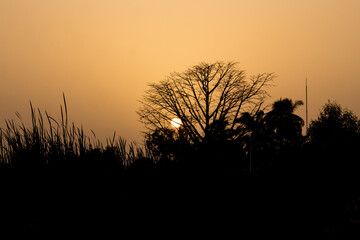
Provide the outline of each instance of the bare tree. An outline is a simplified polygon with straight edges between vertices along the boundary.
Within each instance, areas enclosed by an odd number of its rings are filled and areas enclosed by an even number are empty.
[[[140,117],[140,121],[144,123],[149,130],[162,129],[169,128],[171,119],[176,118],[181,119],[182,123],[181,127],[185,130],[192,142],[197,143],[205,141],[213,134],[214,129],[212,125],[219,122],[226,123],[226,129],[231,131],[235,129],[237,124],[240,124],[236,120],[244,112],[254,112],[259,110],[267,94],[264,88],[272,81],[275,76],[273,73],[266,73],[260,74],[246,78],[245,71],[238,68],[238,63],[232,62],[216,62],[214,63],[202,63],[192,67],[181,73],[177,72],[172,73],[161,82],[149,84],[150,89],[146,91],[145,95],[141,101],[142,106],[137,113]]]

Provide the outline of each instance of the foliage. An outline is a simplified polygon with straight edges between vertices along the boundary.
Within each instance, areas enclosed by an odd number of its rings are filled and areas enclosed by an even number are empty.
[[[204,141],[208,141],[212,135],[216,135],[215,131],[220,129],[215,127],[217,123],[227,123],[226,129],[233,131],[236,127],[236,120],[243,111],[253,112],[257,110],[267,95],[265,89],[276,76],[272,73],[265,73],[252,76],[247,79],[244,71],[238,68],[238,64],[233,62],[225,63],[221,62],[203,63],[192,67],[181,73],[175,72],[159,83],[148,84],[150,88],[145,94],[141,102],[142,106],[138,112],[140,119],[150,131],[167,128],[172,118],[176,117],[181,119],[184,131],[193,143],[200,143]]]
[[[207,213],[209,208],[227,209],[240,215],[246,223],[256,210],[257,216],[268,216],[267,226],[276,212],[283,224],[292,219],[289,227],[303,226],[304,222],[298,216],[305,216],[307,228],[324,224],[342,226],[339,221],[359,217],[356,207],[359,197],[358,188],[360,164],[357,159],[360,140],[359,121],[355,114],[335,103],[327,103],[317,119],[311,122],[305,145],[301,131],[304,122],[295,112],[302,102],[283,99],[275,101],[270,110],[266,113],[258,102],[256,110],[242,112],[235,120],[235,128],[231,130],[229,121],[217,119],[209,124],[210,134],[206,140],[195,144],[184,125],[177,128],[163,128],[148,132],[145,136],[145,146],[141,148],[114,134],[104,145],[93,136],[87,137],[82,127],[76,127],[74,123],[68,124],[67,108],[65,99],[60,109],[61,118],[58,122],[45,111],[45,115],[30,104],[32,125],[27,128],[18,113],[19,124],[14,120],[7,120],[5,128],[0,129],[0,176],[14,191],[2,188],[4,199],[14,203],[18,209],[15,215],[12,210],[3,217],[8,224],[31,220],[31,224],[44,224],[49,218],[60,226],[63,220],[79,209],[72,201],[81,201],[84,227],[96,223],[107,227],[113,221],[104,212],[118,216],[116,225],[131,225],[131,220],[139,217],[158,215],[160,210],[183,206],[177,213],[186,216],[198,209],[197,201],[208,204],[203,213]],[[6,177],[6,166],[15,166],[15,176]],[[49,209],[60,209],[58,213],[46,215]],[[164,215],[163,222],[171,222],[169,215]],[[101,196],[101,204],[93,196]],[[37,169],[44,169],[47,171],[32,171]],[[79,222],[74,220],[74,225],[78,226]],[[71,169],[76,169],[71,176]],[[97,208],[99,212],[90,211]],[[274,223],[270,227],[280,224]]]
[[[266,114],[266,123],[268,127],[272,129],[275,139],[283,144],[297,144],[301,143],[302,137],[302,128],[304,125],[304,120],[293,112],[300,106],[303,105],[303,102],[299,100],[294,102],[290,99],[286,98],[274,102],[272,106],[272,110]]]
[[[359,149],[360,141],[359,120],[354,113],[335,102],[328,101],[322,109],[317,119],[311,121],[308,131],[306,144],[304,146],[304,161],[302,171],[307,174],[307,186],[312,191],[314,199],[317,199],[317,211],[321,214],[318,218],[322,220],[326,224],[335,224],[340,225],[345,216],[353,218],[360,219],[359,211],[354,211],[355,206],[351,204],[358,201],[360,194],[358,190],[358,185],[360,178],[360,172]]]
[[[324,146],[327,145],[347,144],[351,142],[359,135],[360,131],[360,122],[356,115],[352,112],[346,109],[343,109],[340,105],[335,102],[331,102],[329,101],[323,108],[318,118],[310,123],[308,134],[309,140],[311,142],[320,144]]]
[[[311,122],[308,132],[308,140],[307,147],[317,159],[314,160],[314,165],[318,172],[318,174],[324,174],[328,177],[335,178],[334,173],[339,178],[345,179],[357,177],[360,170],[360,163],[356,157],[359,155],[358,147],[360,143],[360,122],[356,115],[352,112],[343,108],[337,103],[329,101],[323,108],[319,115],[319,117]]]
[[[20,121],[19,125],[15,120],[5,120],[6,128],[0,128],[0,163],[23,167],[39,167],[49,165],[79,165],[86,166],[93,164],[108,165],[125,167],[131,164],[137,159],[146,158],[146,151],[138,147],[133,143],[127,145],[126,140],[120,137],[116,138],[115,132],[112,138],[107,139],[107,144],[104,146],[96,137],[94,131],[92,138],[86,136],[83,127],[76,127],[74,123],[70,124],[68,120],[67,106],[65,97],[63,94],[63,105],[60,106],[61,117],[60,122],[56,120],[45,111],[45,119],[39,108],[35,110],[30,101],[31,118],[32,126],[28,128],[23,122],[19,112],[17,116]]]
[[[300,117],[294,113],[298,106],[302,105],[301,101],[294,101],[286,98],[275,101],[272,105],[272,109],[266,113],[264,111],[260,110],[253,114],[246,112],[237,120],[240,124],[238,131],[240,133],[238,138],[239,144],[245,146],[246,153],[243,158],[248,159],[250,172],[260,174],[265,172],[269,172],[269,168],[274,168],[275,164],[279,168],[288,167],[290,162],[295,161],[286,159],[297,150],[301,148],[303,136],[301,130],[304,123],[301,117]]]

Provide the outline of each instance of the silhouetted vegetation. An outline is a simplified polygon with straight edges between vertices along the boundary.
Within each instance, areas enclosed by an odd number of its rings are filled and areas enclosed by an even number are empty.
[[[183,130],[189,139],[194,143],[200,143],[209,141],[217,135],[223,130],[221,126],[226,127],[228,131],[233,131],[237,127],[236,120],[242,112],[247,111],[252,113],[260,108],[267,94],[265,89],[275,76],[273,73],[265,73],[252,76],[247,79],[244,71],[239,69],[236,63],[230,62],[226,63],[220,62],[214,63],[203,63],[192,67],[182,73],[175,72],[159,83],[148,84],[150,88],[146,93],[141,102],[142,106],[138,112],[140,119],[149,130],[157,130],[166,129],[169,125],[170,121],[175,117],[181,119]]]
[[[121,234],[127,232],[163,233],[167,231],[178,233],[238,234],[290,234],[294,235],[315,233],[324,234],[359,234],[360,218],[359,161],[360,121],[354,113],[333,102],[328,102],[321,111],[318,118],[312,121],[306,135],[302,135],[303,121],[295,112],[304,103],[286,98],[277,100],[268,108],[263,106],[266,93],[262,88],[273,78],[272,74],[259,75],[247,83],[244,79],[244,73],[235,68],[236,64],[215,63],[197,66],[182,74],[174,74],[165,81],[150,86],[153,90],[148,93],[151,101],[139,115],[149,123],[159,120],[160,125],[153,124],[145,134],[143,147],[133,143],[127,144],[125,140],[115,134],[104,144],[97,139],[94,132],[89,138],[83,128],[69,122],[65,97],[60,108],[60,121],[30,105],[31,115],[31,125],[27,127],[18,113],[18,120],[5,120],[5,127],[0,129],[0,177],[2,196],[1,201],[2,211],[0,227],[22,231],[56,231],[100,229],[114,230]],[[159,102],[163,108],[169,93],[181,99],[168,100],[179,107],[169,110],[170,115],[162,117],[149,110],[161,97],[165,102]],[[193,95],[186,95],[191,86],[194,75],[206,83],[195,86],[203,88],[204,97],[199,96],[202,90],[193,90]],[[220,104],[212,108],[210,99],[212,91],[223,84],[224,89],[212,99]],[[183,123],[177,128],[170,126],[171,117],[180,117]],[[227,83],[238,90],[226,90]],[[180,79],[186,80],[187,85],[180,85]],[[210,87],[212,79],[216,86]],[[146,114],[155,114],[151,118]],[[230,94],[229,98],[221,96]]]
[[[31,116],[31,123],[30,128],[23,123],[21,116],[17,113],[18,120],[5,120],[5,128],[0,128],[0,177],[2,198],[1,202],[2,210],[0,227],[5,229],[22,230],[29,231],[39,229],[69,230],[69,226],[90,227],[95,225],[104,226],[103,218],[107,211],[115,211],[125,206],[127,201],[120,198],[126,194],[128,187],[121,187],[132,183],[125,184],[130,178],[125,178],[124,173],[125,169],[131,169],[133,165],[140,166],[142,162],[148,162],[145,150],[134,143],[127,144],[124,139],[115,135],[107,140],[105,145],[98,141],[94,132],[92,137],[87,136],[82,126],[78,127],[68,121],[66,100],[64,95],[64,103],[61,107],[61,120],[56,120],[45,111],[45,118],[40,109],[35,109],[30,102]],[[110,205],[115,209],[107,209]],[[110,220],[105,222],[111,224]]]
[[[5,120],[6,127],[0,130],[0,162],[3,164],[10,164],[16,167],[23,168],[34,167],[38,168],[46,165],[50,166],[59,164],[84,165],[93,164],[92,161],[100,161],[94,164],[104,164],[103,159],[110,159],[106,164],[125,167],[131,164],[137,159],[145,157],[145,153],[142,148],[138,148],[133,142],[127,147],[126,140],[120,137],[116,137],[115,132],[112,138],[107,139],[105,147],[97,138],[93,131],[93,137],[88,137],[85,133],[83,127],[76,127],[74,123],[69,124],[68,119],[66,101],[64,95],[64,106],[60,106],[61,116],[60,122],[56,120],[45,112],[45,119],[39,108],[36,111],[30,102],[32,126],[28,127],[23,123],[20,114],[16,113],[20,122],[19,124],[14,120]]]
[[[332,102],[328,102],[322,110],[318,118],[310,123],[304,150],[309,182],[309,187],[312,191],[313,203],[317,204],[315,213],[318,214],[319,221],[328,229],[343,224],[345,220],[358,223],[353,225],[359,228],[359,216],[358,206],[360,198],[359,184],[360,180],[359,146],[360,142],[360,130],[359,119],[351,111],[342,108],[339,104]]]

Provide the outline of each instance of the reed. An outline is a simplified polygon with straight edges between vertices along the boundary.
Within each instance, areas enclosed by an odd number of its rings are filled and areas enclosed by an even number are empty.
[[[20,114],[16,111],[17,120],[5,120],[5,127],[0,129],[0,164],[6,164],[24,166],[43,166],[61,162],[68,163],[77,162],[86,165],[89,159],[95,159],[99,164],[103,161],[115,163],[117,166],[126,167],[134,163],[137,159],[147,157],[145,151],[134,143],[127,144],[126,140],[121,137],[117,137],[115,131],[111,138],[106,139],[105,145],[97,138],[95,133],[91,130],[91,137],[87,136],[83,126],[77,127],[74,122],[70,123],[68,116],[68,109],[65,94],[63,94],[63,102],[60,106],[60,119],[56,120],[46,110],[44,115],[39,108],[35,108],[30,100],[31,123],[30,127],[24,123]]]

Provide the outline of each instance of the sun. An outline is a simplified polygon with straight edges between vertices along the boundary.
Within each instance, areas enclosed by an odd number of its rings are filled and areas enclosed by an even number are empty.
[[[176,128],[179,128],[180,127],[182,123],[181,119],[177,118],[173,118],[171,121],[171,125]]]

